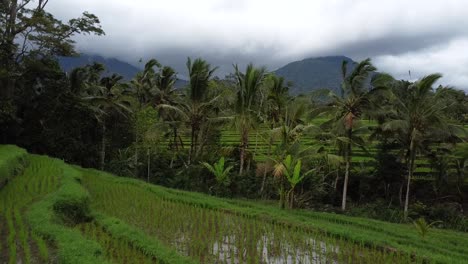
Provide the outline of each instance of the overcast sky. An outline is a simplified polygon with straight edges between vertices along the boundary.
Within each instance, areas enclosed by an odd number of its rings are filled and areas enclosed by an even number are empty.
[[[50,0],[48,10],[62,20],[79,16],[82,11],[88,11],[97,15],[101,20],[106,37],[82,36],[77,38],[78,51],[117,58],[138,66],[139,59],[155,58],[166,64],[175,67],[181,74],[185,74],[185,61],[188,56],[206,58],[211,64],[221,67],[218,74],[222,76],[231,71],[233,63],[245,64],[249,62],[267,66],[271,71],[293,61],[315,56],[344,55],[357,61],[371,56],[378,69],[392,74],[398,78],[408,79],[409,69],[414,80],[430,73],[439,72],[444,75],[442,83],[468,90],[468,0],[257,0],[58,0]]]

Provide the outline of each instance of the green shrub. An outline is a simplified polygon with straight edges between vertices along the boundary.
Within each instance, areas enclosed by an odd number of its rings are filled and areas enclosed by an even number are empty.
[[[63,179],[63,186],[56,192],[54,202],[53,209],[58,216],[67,224],[76,224],[82,222],[86,222],[91,220],[91,214],[89,206],[89,193],[79,184],[80,176],[76,170],[69,167],[65,167],[64,170],[65,177]]]

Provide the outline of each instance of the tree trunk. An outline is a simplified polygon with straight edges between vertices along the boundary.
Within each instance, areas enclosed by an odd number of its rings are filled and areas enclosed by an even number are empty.
[[[151,160],[150,153],[150,148],[148,148],[147,151],[147,182],[151,181],[150,180],[150,164]]]
[[[262,182],[260,193],[262,195],[263,193],[266,181],[267,171],[267,163],[265,162],[263,177]],[[268,157],[272,156],[271,155],[272,146],[273,142],[271,135],[270,134],[269,144],[268,153]]]
[[[179,149],[177,139],[178,141],[177,135],[178,135],[177,131],[177,127],[175,125],[173,128],[173,138],[175,150],[178,151]]]
[[[193,154],[194,142],[194,130],[192,127],[191,134],[191,141],[189,154],[188,159],[188,164],[191,164],[192,154]]]
[[[134,171],[134,175],[137,179],[138,177],[138,137],[136,133],[135,138],[135,147],[134,162],[135,166]]]
[[[243,172],[246,155],[246,152],[248,144],[248,129],[244,128],[243,128],[241,133],[241,137],[240,156],[240,164],[239,175],[242,175]]]
[[[409,159],[408,172],[407,183],[405,200],[404,211],[404,218],[407,219],[408,213],[409,198],[410,188],[410,184],[414,169],[414,161],[415,157],[414,148],[414,141],[415,140],[411,139],[409,154]]]
[[[17,34],[16,29],[18,1],[16,0],[11,0],[13,1],[8,1],[3,5],[7,4],[6,8],[8,8],[6,16],[6,20],[5,31],[3,35],[4,45],[1,52],[4,53],[1,57],[3,61],[2,63],[7,71],[7,75],[4,81],[4,87],[0,88],[0,95],[1,100],[7,102],[11,102],[13,99],[16,82],[14,75],[16,61],[15,60],[15,39]]]
[[[102,138],[101,145],[100,162],[100,169],[103,170],[104,170],[105,165],[106,147],[106,125],[104,120],[102,123]]]
[[[190,151],[189,155],[188,164],[191,164],[191,162],[193,159],[194,152],[197,144],[198,137],[198,133],[197,128],[192,127],[191,134],[191,142]]]
[[[339,169],[337,169],[336,176],[333,186],[333,187],[336,193],[337,190],[339,178]]]
[[[347,142],[347,148],[345,154],[345,158],[346,162],[345,167],[345,175],[343,188],[342,207],[342,211],[346,211],[346,204],[347,192],[349,176],[351,163],[351,149],[352,151],[351,142],[352,131],[353,130],[349,129],[347,135],[349,142]]]
[[[346,208],[347,188],[349,176],[350,166],[349,155],[347,150],[346,153],[346,158],[345,175],[343,189],[342,206],[341,210],[345,212]]]

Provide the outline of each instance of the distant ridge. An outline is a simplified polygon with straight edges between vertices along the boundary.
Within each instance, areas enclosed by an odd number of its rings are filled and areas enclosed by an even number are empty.
[[[119,60],[114,58],[106,58],[96,55],[92,55],[82,54],[77,57],[59,57],[59,63],[64,71],[69,72],[75,68],[84,66],[96,62],[105,65],[106,70],[105,75],[110,75],[115,73],[120,75],[124,77],[124,79],[129,80],[133,78],[140,70],[140,69],[128,63]]]
[[[284,77],[287,81],[291,81],[294,85],[291,91],[292,94],[296,94],[307,93],[319,89],[326,88],[338,92],[342,82],[341,69],[342,61],[348,61],[348,73],[352,70],[357,63],[350,58],[345,56],[326,56],[324,57],[309,58],[299,61],[292,62],[276,70],[275,73],[280,76]]]
[[[58,58],[60,66],[65,72],[69,72],[78,67],[82,67],[95,62],[105,65],[106,70],[104,75],[118,74],[124,77],[124,79],[128,81],[132,79],[141,69],[133,65],[114,58],[105,58],[98,55],[94,55],[82,54],[77,57],[60,57]],[[185,80],[177,79],[175,86],[177,88],[181,88],[185,87],[189,83]]]

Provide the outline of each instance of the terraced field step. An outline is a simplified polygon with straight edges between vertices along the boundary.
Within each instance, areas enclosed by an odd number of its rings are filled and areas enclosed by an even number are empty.
[[[31,155],[27,157],[29,166],[22,169],[22,174],[11,177],[8,183],[0,191],[0,235],[0,253],[0,263],[47,263],[55,254],[55,250],[50,243],[43,238],[32,231],[28,224],[24,214],[30,205],[58,188],[60,171],[55,167],[50,165],[50,158]],[[19,155],[23,155],[24,151],[18,151]]]
[[[283,262],[292,256],[298,256],[300,263],[309,263],[311,256],[322,261],[345,263],[353,262],[376,263],[409,263],[421,261],[447,263],[464,263],[468,256],[468,236],[460,233],[442,230],[432,230],[426,240],[421,240],[413,226],[392,224],[374,220],[307,211],[286,211],[252,202],[226,199],[218,199],[201,194],[179,191],[146,184],[142,182],[130,179],[118,178],[96,171],[84,170],[84,183],[94,198],[93,207],[97,210],[123,220],[157,238],[181,253],[205,263],[228,263],[232,260],[250,263],[258,263],[263,259],[267,263]],[[266,255],[259,254],[258,247],[263,248]],[[247,252],[241,256],[235,252]],[[257,241],[252,244],[245,241]]]

